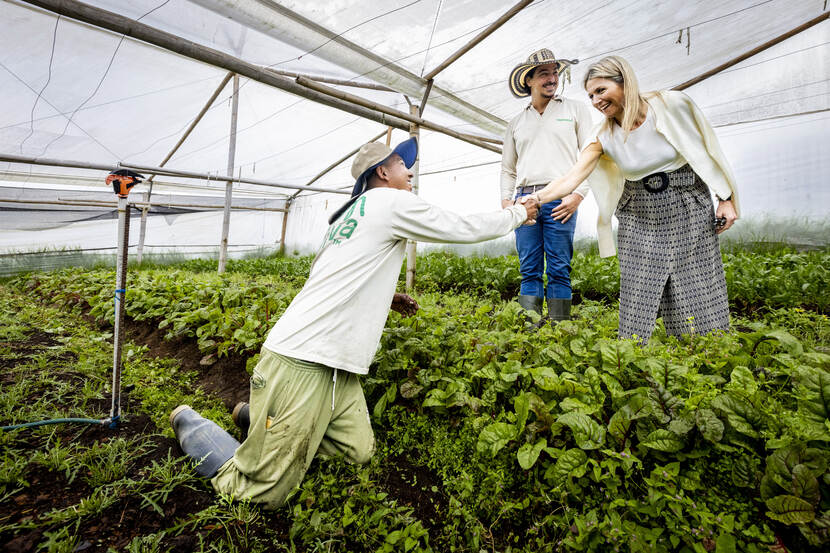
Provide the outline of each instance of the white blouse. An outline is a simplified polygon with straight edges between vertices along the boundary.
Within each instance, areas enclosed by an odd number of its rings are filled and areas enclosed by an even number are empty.
[[[621,127],[615,126],[612,132],[608,129],[602,131],[598,137],[604,152],[614,161],[621,171],[626,180],[636,181],[656,172],[669,172],[682,167],[688,162],[656,128],[655,116],[650,105],[645,120],[638,128],[632,130],[624,143],[624,132]]]

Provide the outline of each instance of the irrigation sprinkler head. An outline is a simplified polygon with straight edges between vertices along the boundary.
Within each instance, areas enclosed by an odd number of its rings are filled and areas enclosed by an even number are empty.
[[[143,175],[127,169],[120,169],[110,173],[106,179],[106,184],[111,184],[116,195],[122,198],[126,198],[128,195],[132,187],[141,183],[144,178]]]

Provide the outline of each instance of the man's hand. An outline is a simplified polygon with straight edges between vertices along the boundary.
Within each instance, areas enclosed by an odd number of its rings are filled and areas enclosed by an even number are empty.
[[[505,209],[513,205],[514,205],[514,201],[511,199],[502,199],[501,202],[502,208]]]
[[[536,219],[540,205],[538,200],[538,196],[533,194],[521,197],[519,201],[525,208],[527,212],[527,218],[524,224],[527,225],[532,225],[536,223]]]
[[[416,313],[419,308],[418,303],[413,298],[406,294],[400,293],[395,293],[392,300],[391,309],[401,314],[402,316],[407,317]]]
[[[552,218],[557,221],[560,221],[563,225],[573,216],[584,197],[576,193],[570,193],[562,199],[561,203],[552,210]]]
[[[717,234],[719,234],[731,227],[738,218],[738,216],[733,203],[731,199],[729,200],[720,200],[716,212],[716,218],[720,219],[721,218],[725,219],[725,223],[721,226],[717,227]]]

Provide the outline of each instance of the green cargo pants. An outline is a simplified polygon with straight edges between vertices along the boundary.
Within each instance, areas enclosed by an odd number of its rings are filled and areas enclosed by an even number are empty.
[[[342,455],[353,463],[367,463],[374,451],[374,439],[367,408],[358,375],[318,364],[282,356],[263,348],[260,360],[253,372],[250,382],[250,424],[247,438],[229,461],[222,466],[211,482],[216,490],[239,499],[248,499],[275,508],[282,504],[289,492],[300,484],[315,454],[328,457]]]

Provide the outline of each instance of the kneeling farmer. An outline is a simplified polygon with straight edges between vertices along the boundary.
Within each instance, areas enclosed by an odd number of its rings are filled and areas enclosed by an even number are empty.
[[[329,219],[330,226],[305,284],[268,335],[250,381],[250,405],[242,404],[234,410],[234,419],[248,434],[241,445],[228,433],[187,406],[177,407],[169,417],[183,451],[198,462],[197,472],[209,478],[217,491],[278,507],[290,491],[299,484],[315,455],[343,455],[354,463],[367,463],[374,450],[374,436],[358,375],[366,374],[376,352],[390,307],[408,317],[418,309],[417,303],[406,295],[394,293],[408,239],[429,242],[478,242],[507,234],[526,221],[532,223],[537,213],[536,203],[517,204],[500,211],[463,217],[431,205],[411,192],[411,168],[417,157],[417,142],[413,137],[393,149],[377,142],[364,145],[355,158],[351,171],[356,180],[351,199]]]

